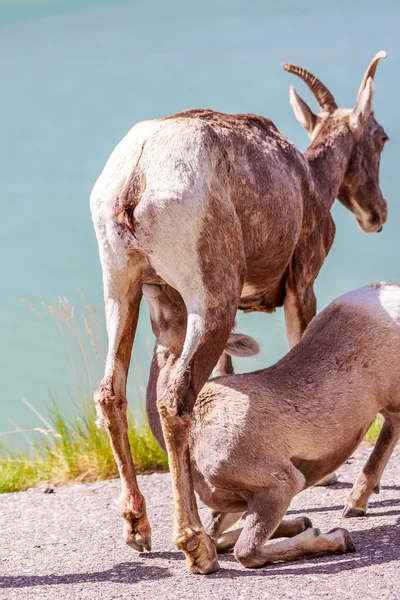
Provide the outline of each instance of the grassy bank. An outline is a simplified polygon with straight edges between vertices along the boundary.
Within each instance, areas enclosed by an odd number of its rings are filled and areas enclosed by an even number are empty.
[[[38,429],[39,441],[26,452],[4,448],[0,449],[0,493],[20,491],[40,483],[65,484],[73,481],[88,482],[117,477],[118,473],[113,457],[107,434],[95,425],[95,411],[93,402],[86,401],[69,421],[62,412],[57,404],[53,404],[49,417],[52,429]],[[166,455],[159,447],[152,435],[144,419],[139,425],[130,413],[129,418],[129,438],[133,459],[138,472],[149,472],[168,469],[168,463]],[[366,441],[374,443],[379,433],[383,419],[379,415],[366,436]]]
[[[41,327],[54,348],[58,352],[74,391],[75,408],[61,409],[57,402],[52,401],[44,416],[28,400],[22,399],[35,416],[40,426],[30,430],[21,430],[10,420],[13,430],[9,432],[0,432],[0,493],[23,490],[39,483],[63,484],[73,481],[93,481],[119,476],[106,432],[98,429],[95,423],[96,413],[93,401],[93,390],[102,378],[105,359],[104,343],[104,323],[95,308],[87,302],[80,292],[77,300],[79,311],[71,305],[66,298],[59,298],[58,302],[52,305],[44,303],[38,308],[25,301],[34,318],[40,320]],[[133,459],[139,472],[147,472],[167,469],[167,458],[152,436],[144,415],[139,419],[128,413],[129,437]],[[148,374],[141,372],[133,356],[131,371],[137,388],[145,385]],[[15,439],[17,435],[25,437],[24,450],[13,447],[7,440]]]
[[[19,491],[40,483],[65,484],[74,481],[85,482],[117,477],[118,473],[106,432],[98,429],[95,423],[95,412],[94,403],[89,400],[84,402],[78,410],[74,411],[68,419],[57,404],[53,402],[48,419],[52,429],[36,428],[38,440],[25,451],[4,447],[0,448],[0,493]],[[144,419],[138,424],[130,413],[129,418],[129,437],[133,459],[139,472],[148,472],[168,469],[167,458],[153,437]]]

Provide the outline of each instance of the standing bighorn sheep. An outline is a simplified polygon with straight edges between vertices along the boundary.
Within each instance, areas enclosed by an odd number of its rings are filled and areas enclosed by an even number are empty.
[[[235,548],[235,556],[245,567],[257,567],[270,563],[322,552],[345,552],[355,550],[349,532],[339,528],[322,535],[306,517],[288,521],[283,518],[293,497],[343,464],[359,444],[379,411],[385,418],[383,428],[370,457],[348,497],[344,516],[364,515],[370,495],[379,489],[380,478],[400,435],[400,285],[380,284],[348,293],[334,301],[311,322],[301,340],[286,356],[273,366],[256,372],[215,378],[204,385],[194,405],[189,445],[194,488],[209,509],[205,529],[220,552]],[[157,359],[159,364],[168,359],[163,350],[166,338],[184,335],[184,322],[177,327],[160,317]],[[150,425],[160,444],[165,448],[158,414],[153,408],[159,396],[154,386],[147,399]],[[241,515],[247,510],[244,528],[224,533]],[[265,545],[270,537],[289,537],[293,539]],[[190,563],[192,572],[202,572],[203,565]],[[214,555],[213,569],[219,568]],[[203,568],[211,569],[207,562]]]
[[[361,228],[368,232],[379,231],[387,217],[387,207],[378,183],[380,158],[387,136],[372,114],[373,83],[377,62],[386,55],[381,51],[371,62],[362,81],[354,109],[340,110],[328,89],[307,71],[288,64],[285,68],[301,77],[314,93],[321,112],[316,116],[292,89],[291,100],[297,119],[307,128],[312,140],[304,156],[266,118],[253,115],[230,115],[199,109],[136,125],[114,150],[92,192],[91,207],[103,271],[106,319],[109,344],[104,377],[95,398],[100,423],[109,433],[122,484],[121,507],[124,519],[124,537],[128,544],[139,551],[150,548],[150,530],[144,498],[139,490],[128,441],[126,411],[126,381],[142,295],[157,297],[152,310],[153,329],[157,337],[164,304],[170,303],[170,323],[188,323],[180,338],[170,337],[163,348],[163,367],[153,360],[149,386],[157,388],[157,403],[167,447],[176,505],[177,540],[193,568],[200,564],[202,573],[212,569],[216,550],[201,526],[190,476],[188,441],[191,414],[197,395],[221,357],[238,309],[271,312],[283,304],[290,346],[298,342],[317,309],[312,285],[333,242],[335,227],[329,210],[337,196],[355,215]]]

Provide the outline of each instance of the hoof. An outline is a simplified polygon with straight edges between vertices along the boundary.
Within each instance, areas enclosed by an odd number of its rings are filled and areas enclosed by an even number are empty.
[[[325,477],[316,484],[314,485],[318,487],[320,486],[324,486],[322,487],[333,485],[337,483],[338,482],[338,478],[335,472]]]
[[[123,536],[127,545],[139,552],[144,552],[144,550],[151,551],[151,530],[144,507],[139,516],[133,514],[131,511],[125,511],[124,515]]]
[[[353,553],[357,552],[357,550],[349,532],[346,529],[342,528],[335,528],[327,532],[329,534],[337,532],[341,532],[343,536],[344,540],[344,548],[339,549],[338,552],[345,553]]]
[[[342,518],[350,518],[361,517],[365,516],[366,512],[366,510],[357,509],[349,506],[350,507],[345,507],[342,513]]]
[[[196,574],[209,574],[217,571],[220,567],[217,558],[216,548],[212,539],[205,533],[203,529],[195,530],[188,527],[180,532],[175,542],[178,547],[183,551],[186,557],[187,566],[190,572]]]
[[[343,532],[345,540],[346,546],[345,552],[348,553],[353,553],[357,552],[356,546],[355,545],[348,531],[344,529]]]
[[[211,564],[206,567],[203,567],[201,571],[196,565],[193,565],[189,567],[190,572],[194,574],[203,574],[201,575],[211,574],[219,570],[220,568],[219,562],[216,558]]]
[[[144,552],[145,550],[150,551],[151,551],[151,537],[142,537],[136,534],[137,535],[132,538],[126,538],[125,541],[127,545],[139,552]]]
[[[304,517],[302,518],[304,526],[304,531],[313,527],[311,520],[307,517]]]

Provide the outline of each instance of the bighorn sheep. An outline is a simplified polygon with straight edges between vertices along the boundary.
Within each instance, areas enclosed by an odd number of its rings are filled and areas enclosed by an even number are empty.
[[[349,532],[339,528],[322,535],[305,517],[290,521],[283,519],[293,497],[341,465],[359,445],[378,412],[385,416],[383,428],[370,457],[349,495],[343,516],[364,515],[370,495],[378,490],[381,476],[400,435],[400,285],[380,284],[348,293],[334,301],[311,322],[301,340],[284,358],[270,368],[251,373],[215,378],[204,385],[194,406],[189,445],[194,488],[209,509],[205,529],[221,552],[234,547],[236,557],[245,567],[257,567],[270,563],[322,552],[345,552],[355,550]],[[160,444],[165,447],[158,413],[154,409],[157,399],[156,387],[148,397],[149,423]],[[160,319],[158,362],[169,361],[163,350],[166,337],[185,334],[184,323],[175,334],[168,321]],[[244,511],[248,511],[243,529],[223,532],[238,520]],[[293,537],[291,540],[265,545],[270,537]],[[201,571],[201,565],[189,564],[193,572]],[[214,569],[218,567],[215,556]]]
[[[364,75],[354,109],[340,110],[327,88],[307,71],[287,64],[285,68],[301,77],[314,93],[321,111],[315,116],[292,89],[291,100],[297,117],[313,138],[304,156],[266,118],[253,115],[230,115],[199,109],[136,125],[114,150],[92,192],[91,207],[103,271],[106,319],[109,344],[104,377],[95,396],[100,426],[107,428],[122,481],[121,508],[124,518],[124,536],[127,543],[139,551],[150,547],[150,530],[145,503],[137,483],[127,435],[126,404],[126,380],[144,285],[161,303],[170,302],[171,323],[188,322],[182,337],[170,337],[163,349],[163,370],[153,361],[149,385],[157,387],[157,401],[168,451],[177,511],[178,542],[194,569],[198,562],[203,573],[213,568],[215,549],[201,527],[189,471],[188,438],[191,412],[198,394],[220,358],[234,321],[237,308],[270,312],[283,305],[290,345],[297,343],[317,309],[312,285],[333,242],[335,229],[330,210],[336,196],[354,213],[361,228],[368,232],[379,231],[387,217],[387,207],[378,183],[380,155],[387,137],[372,113],[373,81],[377,63],[385,54],[377,54]],[[153,301],[153,328],[157,337],[159,327],[158,310]]]

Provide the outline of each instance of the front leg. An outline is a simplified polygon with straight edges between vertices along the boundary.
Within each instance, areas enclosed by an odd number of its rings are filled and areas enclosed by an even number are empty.
[[[269,544],[266,543],[272,536],[288,507],[296,489],[289,485],[270,488],[253,495],[249,502],[249,508],[244,527],[240,534],[234,550],[235,556],[244,567],[251,568],[257,568],[268,564],[295,559],[324,552],[335,553],[355,552],[355,548],[349,533],[343,529],[337,528],[325,534],[314,528],[307,528],[297,535],[288,539]]]
[[[290,277],[286,287],[286,292],[284,302],[284,310],[287,336],[290,348],[294,347],[300,341],[303,334],[308,325],[314,317],[316,313],[316,299],[312,285],[303,286]]]

